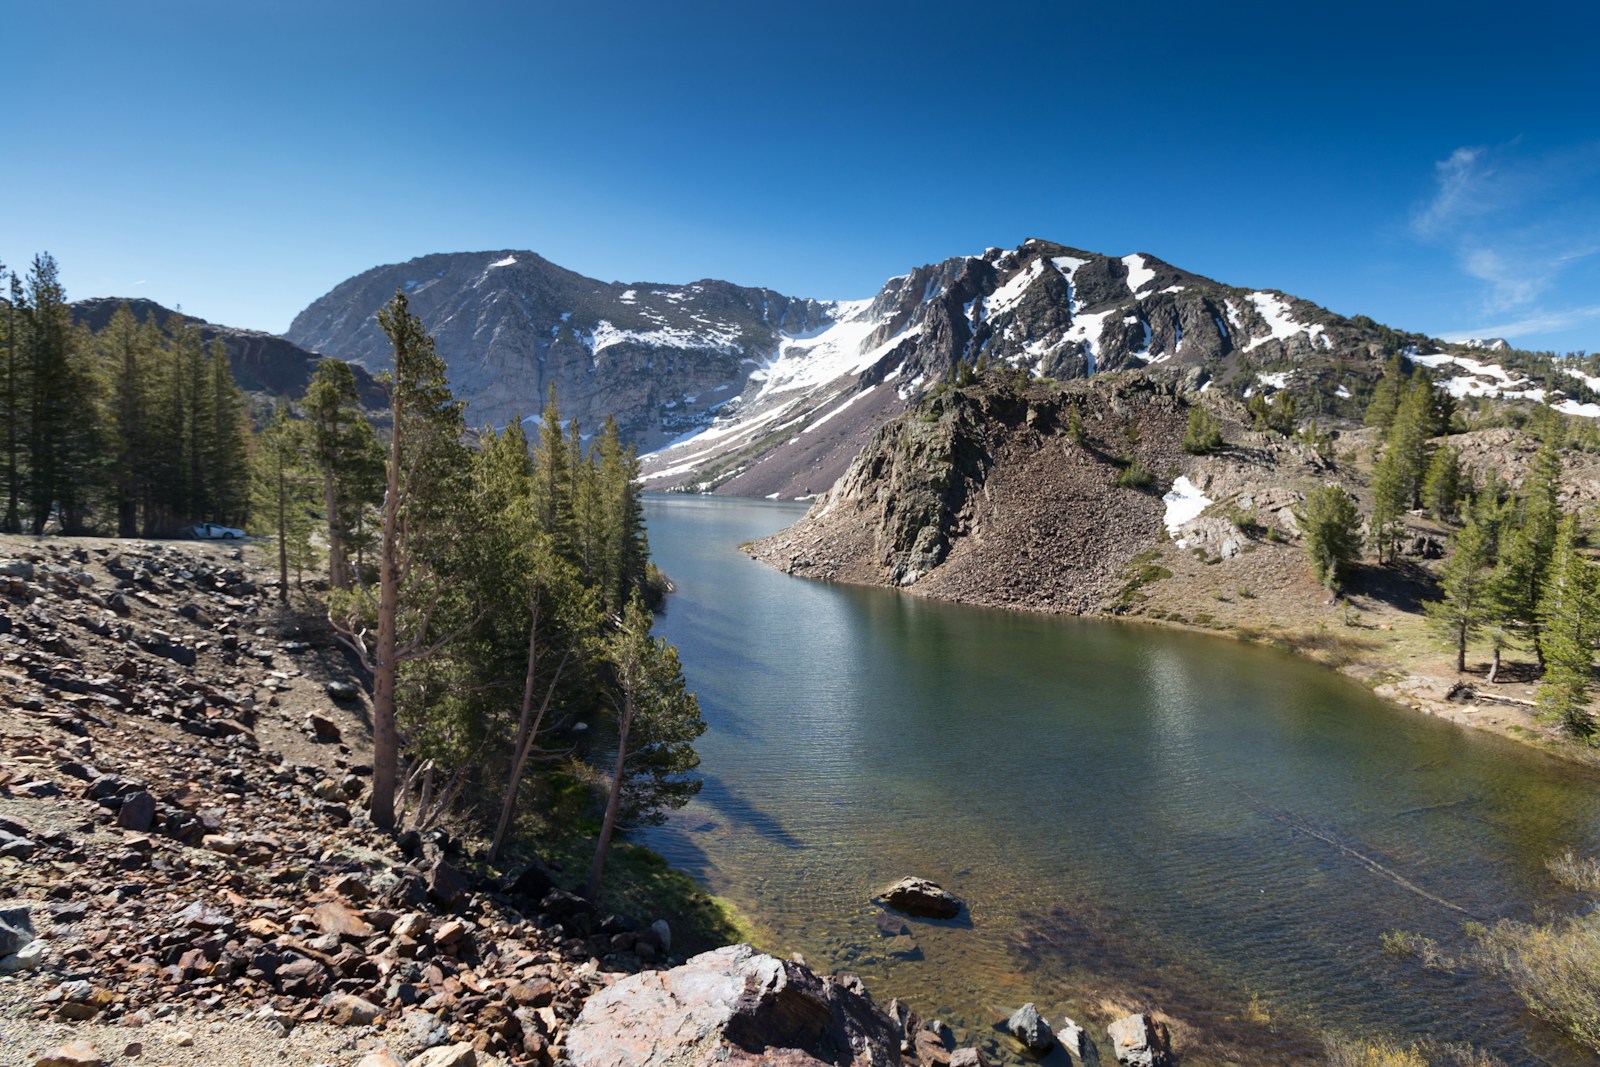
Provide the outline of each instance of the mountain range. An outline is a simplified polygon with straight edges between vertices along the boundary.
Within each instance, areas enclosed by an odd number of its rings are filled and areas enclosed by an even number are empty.
[[[1455,394],[1560,399],[1574,414],[1600,414],[1590,394],[1598,381],[1575,374],[1560,395],[1504,365],[1504,341],[1452,345],[1386,327],[1363,316],[1345,317],[1279,290],[1236,287],[1184,270],[1147,253],[1109,256],[1031,238],[1017,247],[946,259],[889,279],[870,300],[820,300],[708,279],[687,284],[605,282],[579,275],[524,249],[436,254],[371,269],[336,286],[297,315],[284,338],[201,323],[230,347],[237,377],[247,388],[296,396],[319,355],[353,362],[370,403],[382,403],[373,375],[388,368],[389,348],[376,313],[399,291],[433,336],[472,425],[536,420],[553,388],[563,416],[590,433],[609,415],[641,453],[648,487],[789,498],[817,496],[830,488],[876,429],[965,365],[1007,365],[1033,377],[1070,380],[1113,370],[1163,366],[1192,371],[1193,388],[1220,387],[1236,395],[1289,393],[1303,416],[1356,418],[1387,357],[1401,350],[1432,366]],[[74,313],[91,324],[107,317],[116,300],[80,301]],[[165,310],[134,300],[140,315]]]

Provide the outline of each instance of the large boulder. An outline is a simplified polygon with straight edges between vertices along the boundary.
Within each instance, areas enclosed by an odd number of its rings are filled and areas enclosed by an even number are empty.
[[[961,911],[963,904],[961,900],[934,883],[919,877],[904,877],[879,893],[879,898],[885,906],[912,916],[946,919],[953,918]]]
[[[830,978],[818,976],[802,965],[765,955],[746,945],[734,945],[698,955],[676,969],[635,974],[590,997],[566,1038],[566,1054],[573,1067],[675,1067],[680,1064],[772,1065],[776,1067],[892,1067],[902,1062],[895,1023],[859,993]]]
[[[1134,1014],[1121,1019],[1109,1025],[1107,1033],[1112,1043],[1116,1060],[1127,1067],[1170,1067],[1175,1062],[1172,1056],[1168,1028],[1144,1014]]]
[[[14,905],[0,908],[0,958],[16,952],[34,940],[35,934],[30,908],[25,905]]]
[[[1055,1043],[1055,1037],[1050,1027],[1037,1010],[1034,1004],[1030,1002],[1024,1005],[1009,1018],[1006,1025],[1007,1031],[1031,1052],[1041,1054],[1049,1051]]]

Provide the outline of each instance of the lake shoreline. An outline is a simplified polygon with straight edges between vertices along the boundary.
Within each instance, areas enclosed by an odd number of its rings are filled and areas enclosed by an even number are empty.
[[[1424,615],[1384,608],[1371,598],[1357,595],[1314,605],[1286,620],[1281,617],[1216,626],[1142,602],[1126,613],[1001,604],[927,592],[914,586],[897,587],[848,577],[813,577],[801,571],[788,572],[750,545],[739,546],[747,557],[778,572],[826,584],[883,589],[925,600],[1046,617],[1068,617],[1100,622],[1135,624],[1221,637],[1278,650],[1316,663],[1352,679],[1392,706],[1506,738],[1565,762],[1600,771],[1600,752],[1561,736],[1558,730],[1539,721],[1533,702],[1534,684],[1514,680],[1495,683],[1492,693],[1486,693],[1487,662],[1458,674],[1448,653],[1430,647]],[[1349,624],[1344,604],[1361,601],[1363,622]],[[1164,553],[1161,562],[1182,565],[1189,557],[1176,551]],[[1501,668],[1506,677],[1515,678],[1517,669],[1508,655]],[[1461,687],[1471,687],[1473,699],[1450,699]]]

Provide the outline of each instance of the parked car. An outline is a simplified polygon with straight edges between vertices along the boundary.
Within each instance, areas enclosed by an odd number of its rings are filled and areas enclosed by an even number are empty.
[[[239,539],[246,536],[244,530],[228,527],[213,523],[201,523],[189,528],[190,535],[197,539]]]

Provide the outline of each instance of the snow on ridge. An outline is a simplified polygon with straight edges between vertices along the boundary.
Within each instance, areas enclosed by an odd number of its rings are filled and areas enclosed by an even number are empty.
[[[1295,372],[1291,370],[1277,373],[1259,373],[1255,376],[1261,384],[1277,390],[1285,389]]]
[[[486,267],[490,270],[514,265],[517,261],[514,255],[511,255],[491,263]]]
[[[1119,309],[1113,308],[1099,313],[1074,315],[1072,323],[1065,335],[1065,340],[1080,342],[1085,354],[1087,375],[1095,374],[1096,366],[1095,346],[1099,344],[1104,328],[1105,321],[1112,315],[1117,313]]]
[[[1042,259],[1036,259],[995,290],[992,294],[984,298],[983,303],[986,318],[991,318],[1009,309],[1019,302],[1033,283],[1043,274],[1046,265]]]
[[[1156,272],[1147,265],[1146,257],[1138,253],[1121,257],[1121,262],[1127,267],[1128,273],[1127,284],[1133,295],[1137,296],[1140,290],[1154,280]]]
[[[1411,352],[1408,357],[1414,362],[1438,370],[1453,366],[1465,373],[1456,373],[1441,383],[1449,394],[1458,398],[1480,396],[1490,396],[1505,399],[1526,399],[1542,402],[1546,396],[1546,390],[1536,387],[1525,377],[1514,378],[1500,365],[1444,353],[1427,353]]]
[[[1269,334],[1252,340],[1245,346],[1246,352],[1270,340],[1285,340],[1303,332],[1310,334],[1311,330],[1293,318],[1289,305],[1281,298],[1269,292],[1257,291],[1249,294],[1249,299],[1269,327]]]
[[[1063,277],[1067,283],[1069,295],[1069,310],[1075,315],[1083,304],[1076,297],[1074,278],[1077,270],[1087,264],[1088,260],[1070,256],[1060,256],[1051,258],[1051,263]]]
[[[693,331],[680,328],[666,327],[650,330],[631,330],[618,328],[608,320],[601,319],[583,340],[596,359],[603,350],[624,343],[633,343],[655,348],[670,347],[709,349],[729,353],[737,350],[738,328],[731,325],[719,326],[707,323],[704,331]]]

